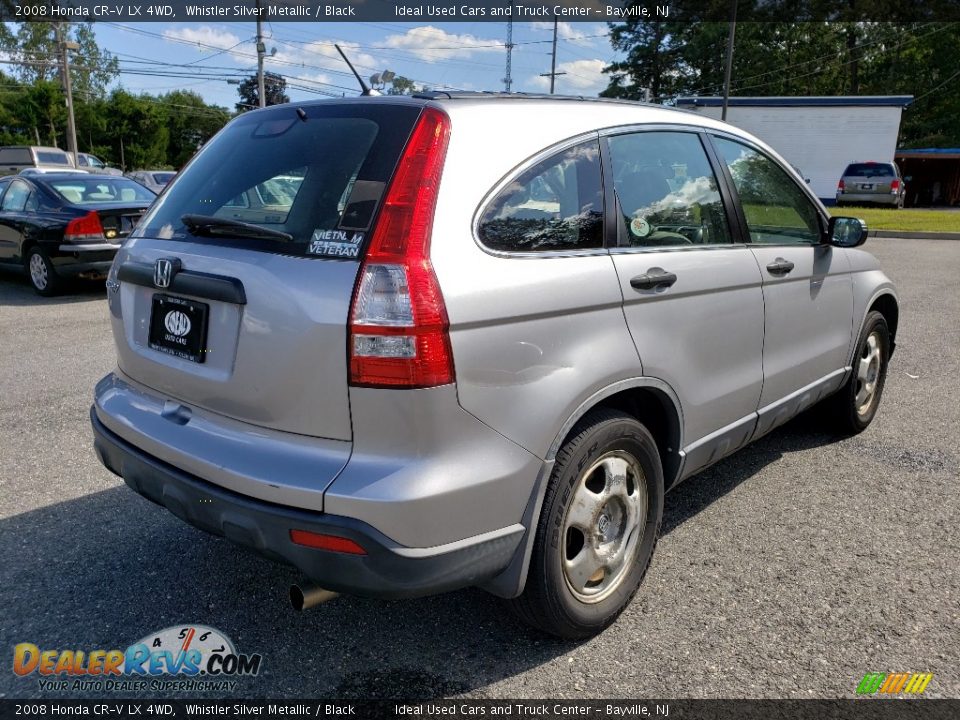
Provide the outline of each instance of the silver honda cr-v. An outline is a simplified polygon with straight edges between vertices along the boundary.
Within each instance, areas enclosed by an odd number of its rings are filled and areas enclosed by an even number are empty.
[[[303,606],[336,592],[405,598],[475,585],[510,600],[529,623],[562,637],[586,637],[610,625],[636,592],[655,548],[666,490],[824,399],[839,430],[861,432],[876,414],[899,319],[895,290],[872,256],[859,249],[867,230],[858,219],[831,218],[789,165],[764,143],[726,124],[653,105],[571,99],[441,93],[407,98],[367,98],[284,105],[241,115],[204,147],[154,205],[115,259],[107,284],[119,367],[97,385],[91,416],[99,458],[132,488],[191,524],[294,565],[314,583],[294,595]]]

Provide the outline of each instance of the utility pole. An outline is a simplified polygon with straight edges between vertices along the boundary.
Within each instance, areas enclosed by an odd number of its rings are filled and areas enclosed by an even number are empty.
[[[505,76],[503,80],[505,84],[505,92],[510,94],[512,85],[511,68],[512,50],[514,45],[512,41],[512,26],[513,22],[512,15],[512,10],[513,4],[511,0],[509,7],[510,7],[510,14],[508,18],[506,48],[506,61]]]
[[[555,88],[555,80],[556,76],[566,74],[565,72],[556,72],[556,65],[557,44],[558,26],[558,19],[556,15],[554,17],[553,38],[552,49],[551,72],[541,74],[542,77],[550,76],[550,95],[554,94]]]
[[[75,168],[77,164],[77,146],[74,107],[69,62],[69,50],[79,50],[79,44],[69,41],[64,30],[65,23],[58,23],[56,27],[57,38],[60,52],[60,71],[66,100],[67,116],[67,148]]]
[[[262,33],[262,21],[260,15],[260,11],[261,7],[260,0],[257,0],[256,42],[257,56],[257,61],[258,103],[260,108],[266,107],[264,69],[265,46]]]
[[[726,121],[730,91],[734,45],[736,22],[737,4],[737,0],[731,0],[731,19],[729,25],[729,31],[726,52],[722,113],[721,120]]]

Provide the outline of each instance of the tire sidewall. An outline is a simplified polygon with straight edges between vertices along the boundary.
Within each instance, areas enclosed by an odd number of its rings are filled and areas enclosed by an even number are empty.
[[[888,368],[890,343],[888,326],[882,314],[874,311],[867,318],[857,346],[853,364],[852,373],[846,395],[846,410],[849,414],[853,427],[860,431],[866,429],[875,417],[881,402]],[[857,391],[857,365],[861,357],[868,339],[873,332],[878,332],[881,348],[881,364],[878,375],[873,406],[867,415],[861,416],[857,411],[856,397]]]
[[[545,510],[546,532],[544,546],[545,577],[559,604],[558,608],[571,624],[582,627],[585,633],[596,632],[613,622],[635,593],[648,567],[657,539],[663,508],[663,476],[656,445],[647,431],[637,422],[624,419],[607,421],[595,427],[576,448],[566,464],[556,472],[553,481],[558,482],[558,490]],[[635,457],[643,472],[647,491],[647,514],[633,564],[613,593],[597,603],[584,603],[574,596],[567,585],[562,566],[563,550],[565,541],[563,529],[567,511],[574,496],[582,472],[600,457],[613,450],[626,451]]]
[[[29,248],[26,257],[25,267],[29,281],[31,286],[37,294],[47,297],[56,294],[58,289],[59,279],[55,269],[47,254],[38,246],[35,245]],[[31,260],[34,255],[38,256],[45,265],[47,273],[47,286],[41,290],[34,282],[30,268]]]

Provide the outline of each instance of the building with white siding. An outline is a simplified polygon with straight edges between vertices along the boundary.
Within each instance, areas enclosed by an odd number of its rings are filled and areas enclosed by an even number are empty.
[[[742,97],[730,97],[726,121],[753,134],[771,146],[801,172],[815,194],[827,204],[834,204],[838,180],[849,163],[863,161],[894,162],[902,111],[912,101],[913,96],[899,96]],[[682,97],[675,102],[678,108],[698,112],[715,119],[721,118],[723,99],[719,97]]]

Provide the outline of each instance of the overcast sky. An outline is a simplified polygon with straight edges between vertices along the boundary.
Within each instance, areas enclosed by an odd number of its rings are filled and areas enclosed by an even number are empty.
[[[364,77],[386,69],[437,89],[504,90],[506,23],[264,23],[267,51],[266,69],[288,76],[288,95],[294,100],[322,97],[319,93],[354,94],[358,85],[332,45],[339,42]],[[238,99],[235,85],[228,84],[226,77],[241,77],[256,70],[255,28],[254,22],[98,23],[94,25],[99,45],[119,57],[123,71],[119,84],[133,92],[161,93],[180,88],[197,92],[209,102],[231,107]],[[600,70],[614,58],[605,23],[559,23],[557,65],[557,93],[595,95],[608,84]],[[549,71],[553,23],[514,22],[512,72],[514,91],[539,92],[549,90],[549,79],[539,75]]]

